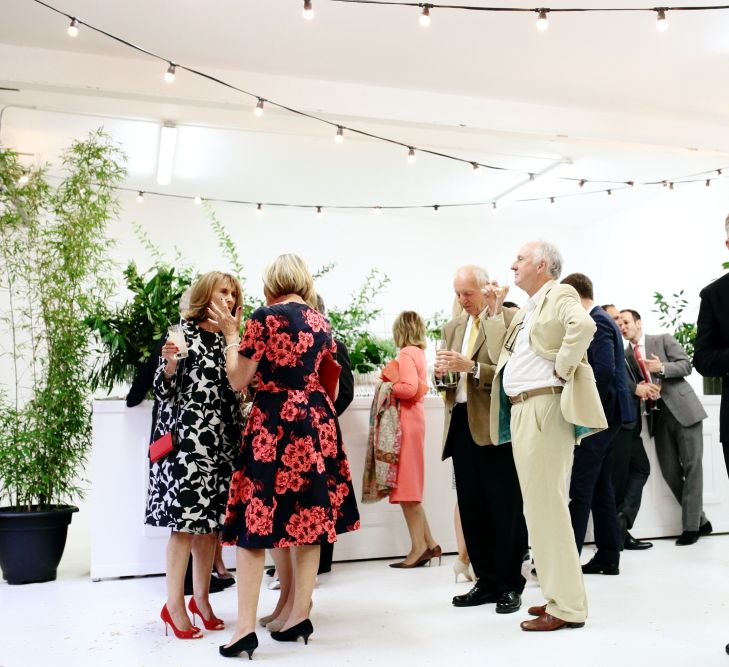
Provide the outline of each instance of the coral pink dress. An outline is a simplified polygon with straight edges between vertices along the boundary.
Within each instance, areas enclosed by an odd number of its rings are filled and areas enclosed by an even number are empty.
[[[422,502],[424,483],[424,455],[425,417],[423,397],[415,398],[419,388],[419,380],[427,383],[426,361],[424,351],[418,347],[408,346],[401,349],[397,360],[399,367],[399,380],[392,385],[392,394],[400,400],[401,444],[397,478],[397,487],[389,496],[389,503],[398,503],[402,501],[411,501]]]

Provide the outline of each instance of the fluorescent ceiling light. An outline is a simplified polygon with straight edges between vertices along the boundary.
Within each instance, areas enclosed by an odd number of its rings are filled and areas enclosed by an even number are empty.
[[[161,185],[167,185],[171,182],[174,164],[177,136],[177,129],[175,125],[171,123],[165,123],[161,129],[158,153],[157,174],[157,183]]]

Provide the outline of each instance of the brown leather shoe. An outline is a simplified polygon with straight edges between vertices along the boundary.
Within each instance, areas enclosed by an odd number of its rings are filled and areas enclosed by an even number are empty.
[[[528,608],[528,614],[538,617],[546,614],[546,604],[539,606],[533,606]]]
[[[582,622],[570,622],[554,617],[547,613],[545,613],[540,616],[532,620],[523,621],[519,626],[526,631],[552,631],[560,629],[564,627],[575,628],[583,627],[586,623]]]

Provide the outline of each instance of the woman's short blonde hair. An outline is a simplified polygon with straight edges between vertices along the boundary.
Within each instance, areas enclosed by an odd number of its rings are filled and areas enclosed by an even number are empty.
[[[213,271],[205,274],[196,281],[189,290],[189,303],[181,315],[186,319],[198,323],[208,318],[207,309],[215,291],[221,283],[225,285],[233,292],[235,299],[234,311],[242,305],[242,292],[240,282],[231,274],[217,271]]]
[[[413,311],[402,311],[396,318],[393,324],[393,335],[395,344],[399,349],[408,346],[413,346],[425,349],[427,345],[426,340],[426,326],[424,321],[420,315]]]
[[[316,308],[317,300],[312,277],[308,268],[303,260],[295,254],[284,254],[277,257],[265,270],[263,276],[264,289],[267,297],[273,300],[277,299],[288,294],[298,294],[311,308]]]

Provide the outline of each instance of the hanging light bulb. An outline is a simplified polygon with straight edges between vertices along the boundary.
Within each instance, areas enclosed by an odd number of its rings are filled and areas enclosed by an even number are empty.
[[[337,143],[342,143],[344,139],[343,131],[343,127],[341,126],[337,126],[337,130],[335,135],[334,140]]]
[[[668,186],[670,191],[673,191],[674,187],[674,183],[673,182],[669,182]]]
[[[706,188],[707,187],[710,187],[711,183],[711,179],[707,179],[705,183]]]
[[[637,181],[630,180],[625,183],[631,188],[635,188],[639,185]]]
[[[138,191],[138,193],[136,197],[136,201],[139,205],[140,204],[144,202],[144,192],[142,191]]]
[[[491,210],[492,214],[496,215],[498,212],[497,204],[495,200],[493,203],[492,201]]]
[[[430,5],[424,3],[423,7],[422,12],[419,18],[419,22],[422,27],[426,27],[430,26],[431,22],[430,11]]]
[[[610,196],[612,196],[612,190],[610,189],[607,190],[607,195]]]
[[[25,185],[29,182],[30,178],[28,174],[27,173],[23,173],[19,178],[17,183],[21,187]]]
[[[73,17],[68,27],[67,28],[67,32],[68,36],[74,38],[78,36],[79,32],[78,24],[78,20],[74,17]]]
[[[435,214],[437,214],[439,210],[439,205],[434,205],[433,208]]]
[[[262,116],[264,112],[264,99],[259,97],[257,101],[256,107],[254,109],[254,115],[258,117]]]
[[[539,31],[543,31],[547,30],[549,26],[549,22],[547,16],[547,10],[543,8],[538,10],[538,18],[536,22],[536,27]]]
[[[656,29],[660,32],[664,32],[667,30],[668,26],[665,9],[660,8],[656,10],[657,12],[657,16]]]
[[[415,149],[413,147],[409,147],[408,155],[407,157],[408,163],[412,164],[415,163],[416,159]]]
[[[316,217],[318,218],[322,218],[324,214],[323,213],[322,206],[317,206],[316,209]]]
[[[578,186],[581,188],[585,185],[587,181],[584,179],[580,179],[578,183]]]
[[[312,20],[314,17],[314,11],[312,5],[312,0],[304,0],[304,4],[302,14],[304,19],[308,20]]]
[[[203,201],[202,197],[198,196],[195,196],[193,200],[193,203],[196,205],[201,205]]]
[[[170,84],[174,82],[176,77],[176,66],[174,63],[170,62],[168,67],[164,75],[164,81]]]
[[[475,161],[471,163],[472,167],[472,172],[475,176],[480,174],[480,165],[476,162]]]
[[[553,197],[549,197],[550,203],[551,204],[555,204],[555,197],[551,196]]]
[[[263,211],[261,203],[258,203],[256,207],[256,215],[261,216]]]
[[[379,216],[380,216],[382,212],[382,208],[381,206],[377,206],[373,209],[374,215]]]

